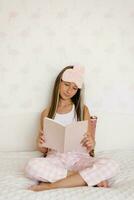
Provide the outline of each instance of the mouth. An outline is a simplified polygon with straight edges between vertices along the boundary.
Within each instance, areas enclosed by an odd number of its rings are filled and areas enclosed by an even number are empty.
[[[64,96],[68,98],[71,96],[64,93]]]

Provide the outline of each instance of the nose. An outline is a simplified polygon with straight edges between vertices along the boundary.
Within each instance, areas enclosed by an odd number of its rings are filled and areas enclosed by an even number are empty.
[[[72,93],[72,87],[70,87],[67,89],[67,93],[70,94]]]

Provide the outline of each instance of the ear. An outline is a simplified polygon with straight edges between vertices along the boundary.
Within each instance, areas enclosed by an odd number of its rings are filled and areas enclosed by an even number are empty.
[[[91,123],[92,129],[92,135],[95,142],[95,140],[96,126],[97,122],[97,117],[95,116],[90,116]],[[94,149],[90,152],[90,156],[94,157],[95,156]]]

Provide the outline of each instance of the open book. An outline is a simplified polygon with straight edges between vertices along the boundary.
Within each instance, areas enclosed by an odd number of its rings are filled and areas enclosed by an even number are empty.
[[[58,151],[62,153],[64,152],[76,150],[77,151],[83,151],[83,148],[81,144],[80,143],[83,138],[85,133],[87,132],[88,126],[88,121],[77,121],[70,124],[66,126],[61,123],[58,122],[46,117],[45,119],[44,117],[44,130],[43,130],[45,134],[45,147],[47,147]]]

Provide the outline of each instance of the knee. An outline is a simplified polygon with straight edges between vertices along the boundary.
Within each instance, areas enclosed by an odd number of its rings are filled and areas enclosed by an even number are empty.
[[[98,160],[98,164],[103,167],[104,167],[105,170],[108,171],[106,170],[110,171],[111,171],[111,172],[114,176],[119,170],[119,164],[114,160],[110,158],[102,158]]]
[[[110,158],[106,158],[105,160],[104,158],[105,166],[107,169],[108,170],[112,173],[113,176],[117,174],[119,170],[119,164],[114,160]]]
[[[30,178],[34,178],[35,175],[38,168],[38,166],[40,158],[33,158],[29,160],[25,167],[25,171],[24,169],[25,173],[25,175]]]
[[[113,173],[113,175],[116,175],[119,171],[120,167],[119,169],[119,163],[112,159],[109,159],[109,164],[108,162],[109,167]]]

